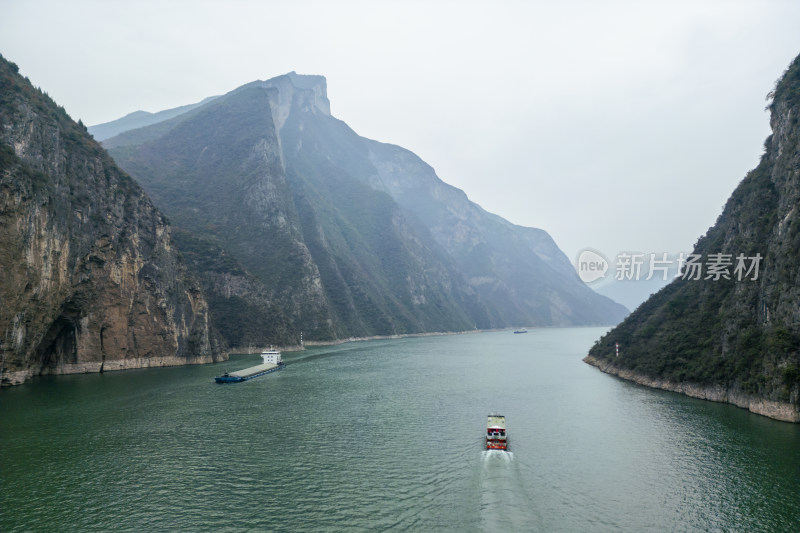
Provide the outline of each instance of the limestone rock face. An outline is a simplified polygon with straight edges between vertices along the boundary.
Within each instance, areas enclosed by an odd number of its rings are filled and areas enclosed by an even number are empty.
[[[0,273],[0,348],[3,384],[20,383],[33,374],[91,372],[123,368],[205,362],[214,360],[213,337],[209,331],[208,306],[196,282],[187,274],[171,241],[169,224],[137,184],[121,170],[87,132],[50,99],[17,74],[17,67],[0,57]]]

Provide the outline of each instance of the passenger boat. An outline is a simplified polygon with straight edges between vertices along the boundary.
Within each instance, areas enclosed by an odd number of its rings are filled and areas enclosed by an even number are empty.
[[[496,414],[490,414],[487,421],[486,444],[486,450],[507,450],[507,438],[505,418],[504,416]]]
[[[280,351],[271,346],[269,350],[264,350],[261,354],[262,360],[262,364],[258,365],[234,372],[226,372],[221,376],[214,377],[217,383],[232,383],[246,381],[281,369],[286,365],[282,360]]]

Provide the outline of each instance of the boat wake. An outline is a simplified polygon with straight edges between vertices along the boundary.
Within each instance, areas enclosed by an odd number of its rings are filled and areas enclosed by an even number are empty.
[[[522,482],[521,472],[512,452],[497,450],[483,450],[481,460],[480,485],[480,514],[482,531],[530,531],[535,521],[532,515],[532,503]]]
[[[511,462],[514,456],[513,452],[502,450],[485,450],[482,452],[484,464],[489,461]]]

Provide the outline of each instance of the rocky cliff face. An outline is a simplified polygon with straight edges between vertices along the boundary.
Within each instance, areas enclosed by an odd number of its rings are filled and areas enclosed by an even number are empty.
[[[0,348],[3,384],[19,383],[34,374],[87,372],[211,361],[215,357],[209,327],[208,306],[196,282],[188,275],[173,246],[168,223],[136,183],[119,170],[102,148],[58,106],[17,74],[17,67],[0,57],[0,273]]]
[[[686,277],[677,280],[652,297],[607,335],[591,350],[587,361],[608,372],[655,386],[720,401],[726,401],[772,417],[796,422],[800,421],[800,253],[800,62],[800,57],[794,61],[776,87],[770,107],[772,134],[765,142],[765,152],[758,166],[748,174],[733,193],[716,223],[696,244],[694,253],[705,268],[698,276],[686,268]],[[619,358],[615,354],[615,343],[621,345]]]
[[[470,285],[491,310],[497,322],[508,325],[605,325],[618,323],[629,313],[623,306],[595,293],[580,281],[569,261],[547,232],[540,229],[517,226],[498,216],[487,212],[469,200],[464,192],[443,182],[429,165],[411,152],[400,147],[363,139],[370,160],[378,173],[368,178],[374,188],[387,191],[398,203],[421,221],[441,247],[453,258]]]
[[[196,270],[210,299],[215,323],[230,346],[298,342],[302,331],[306,339],[323,340],[414,332],[474,329],[482,308],[476,300],[471,306],[459,276],[438,253],[435,242],[413,230],[400,209],[385,192],[376,191],[352,177],[343,165],[352,155],[341,149],[329,158],[330,143],[342,143],[317,130],[315,120],[331,120],[322,77],[289,75],[240,87],[200,109],[161,124],[124,134],[105,143],[119,163],[135,177],[180,228],[181,250],[193,252],[189,262]],[[210,261],[224,253],[230,262]]]
[[[428,165],[413,153],[398,146],[376,142],[359,136],[343,122],[331,116],[324,93],[324,78],[309,75],[305,81],[315,90],[299,104],[295,104],[280,132],[290,177],[294,169],[305,179],[315,174],[319,176],[317,183],[326,185],[332,172],[369,187],[376,199],[383,193],[388,194],[407,223],[448,268],[466,288],[463,302],[470,298],[477,313],[469,318],[473,323],[488,324],[492,327],[528,325],[581,325],[618,323],[627,313],[627,309],[587,288],[578,278],[569,261],[546,232],[540,229],[516,226],[498,216],[487,212],[469,200],[464,192],[443,182]],[[341,196],[340,203],[347,206],[347,197]],[[328,196],[333,198],[337,192],[331,191]]]
[[[149,127],[129,131],[103,142],[118,163],[139,181],[198,251],[192,260],[210,298],[215,321],[240,315],[263,325],[260,339],[253,331],[228,336],[229,328],[220,328],[232,345],[269,342],[298,342],[301,330],[307,339],[325,340],[350,337],[527,325],[613,324],[620,320],[628,310],[583,286],[568,261],[545,231],[513,225],[470,202],[462,192],[443,183],[423,161],[403,149],[362,138],[331,114],[324,77],[292,74],[250,83],[201,107]],[[225,252],[237,266],[208,263],[200,251],[205,245]],[[253,287],[245,303],[236,291],[243,286]]]

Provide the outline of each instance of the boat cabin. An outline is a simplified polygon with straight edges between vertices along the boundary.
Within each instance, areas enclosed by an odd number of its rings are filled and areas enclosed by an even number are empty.
[[[267,350],[263,352],[262,351],[261,356],[263,360],[263,364],[268,364],[277,365],[282,362],[280,352],[276,350]]]

